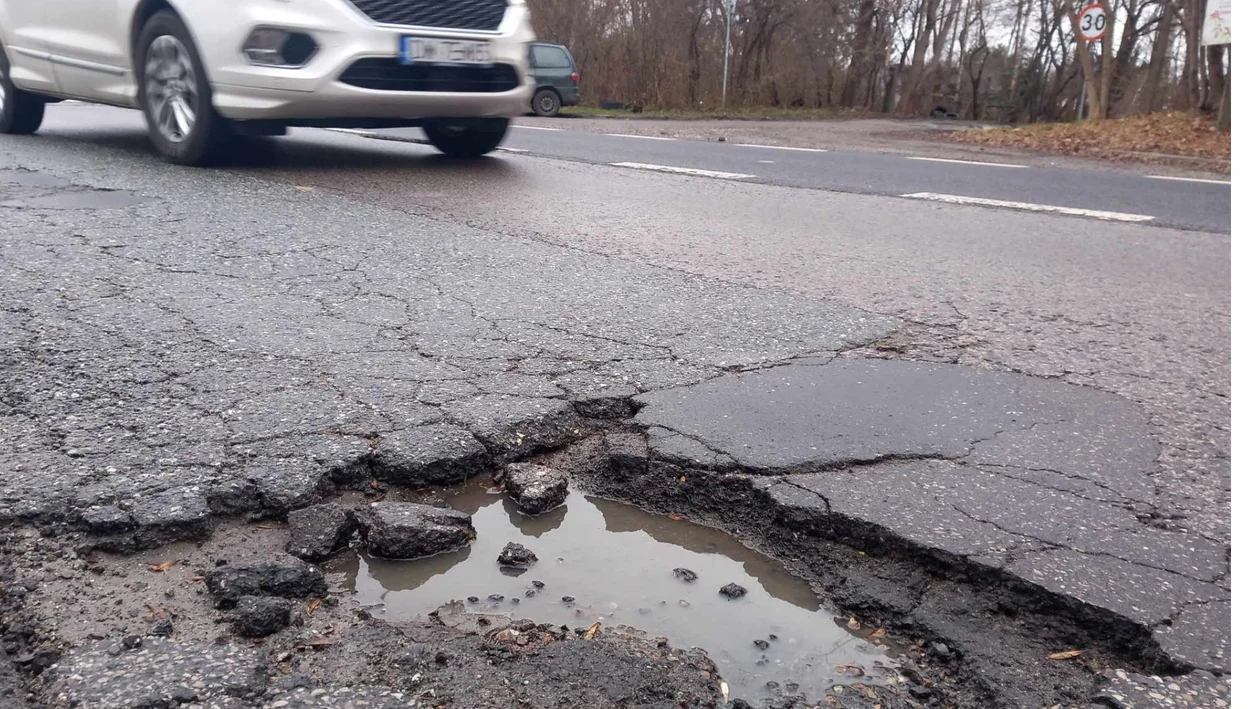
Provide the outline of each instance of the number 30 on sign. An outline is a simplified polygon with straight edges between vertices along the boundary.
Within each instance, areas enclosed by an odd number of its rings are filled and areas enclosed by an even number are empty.
[[[1079,24],[1083,37],[1088,41],[1092,42],[1100,39],[1105,35],[1108,22],[1107,16],[1101,4],[1090,4],[1081,11],[1078,17]]]

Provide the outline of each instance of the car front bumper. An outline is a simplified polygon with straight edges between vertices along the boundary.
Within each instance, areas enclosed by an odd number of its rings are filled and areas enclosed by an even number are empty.
[[[515,117],[526,113],[535,87],[528,60],[529,45],[535,37],[524,4],[510,4],[497,31],[483,32],[376,24],[361,14],[347,0],[307,0],[301,3],[242,3],[232,16],[209,7],[217,4],[182,0],[180,10],[188,15],[213,89],[215,109],[226,118],[239,121],[310,122],[326,119],[416,119],[432,117]],[[511,66],[519,82],[513,89],[493,92],[377,90],[343,83],[339,77],[361,58],[397,58],[402,35],[489,41],[492,63]],[[300,69],[250,65],[241,49],[247,35],[258,27],[277,28],[311,35],[320,49]]]

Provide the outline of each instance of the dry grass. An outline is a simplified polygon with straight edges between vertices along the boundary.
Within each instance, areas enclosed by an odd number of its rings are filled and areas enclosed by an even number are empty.
[[[1160,113],[1103,121],[1086,121],[1070,123],[1040,124],[1008,129],[972,130],[957,131],[949,137],[960,142],[1052,153],[1125,160],[1154,161],[1171,156],[1195,158],[1217,162],[1217,169],[1228,171],[1231,151],[1229,134],[1217,131],[1213,119],[1195,119],[1183,113]]]

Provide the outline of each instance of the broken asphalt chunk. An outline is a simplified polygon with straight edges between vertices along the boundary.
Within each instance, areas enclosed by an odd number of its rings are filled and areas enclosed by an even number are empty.
[[[476,536],[470,516],[455,510],[416,503],[396,502],[376,502],[361,510],[357,515],[360,521],[360,527],[368,552],[374,556],[390,559],[411,559],[456,550],[474,541]]]
[[[210,510],[204,497],[196,487],[170,490],[140,499],[130,513],[136,525],[135,537],[137,549],[153,548],[175,541],[205,539],[211,532]]]
[[[251,596],[244,596],[238,600],[233,619],[233,628],[241,635],[247,637],[262,637],[270,635],[288,626],[290,621],[291,602],[284,598]]]
[[[232,608],[245,596],[275,596],[285,598],[300,598],[321,597],[327,594],[327,587],[322,573],[314,566],[294,560],[292,563],[283,562],[248,565],[227,565],[215,568],[206,573],[205,582],[218,608]]]
[[[375,463],[381,479],[395,484],[411,486],[431,484],[446,485],[455,484],[487,471],[491,461],[486,449],[470,432],[449,424],[437,423],[384,434],[379,441]]]
[[[531,565],[537,562],[537,556],[531,551],[519,543],[511,542],[506,545],[498,556],[498,563],[505,566],[524,567]]]
[[[288,518],[290,537],[287,549],[291,554],[308,561],[321,561],[347,546],[356,528],[356,519],[351,511],[332,503],[324,503],[289,512]]]
[[[736,599],[746,595],[747,591],[744,587],[734,583],[728,583],[719,590],[719,593],[729,599]]]
[[[507,466],[502,475],[507,492],[525,514],[538,515],[554,509],[564,503],[568,493],[568,477],[562,472],[550,467],[529,463],[516,463]]]

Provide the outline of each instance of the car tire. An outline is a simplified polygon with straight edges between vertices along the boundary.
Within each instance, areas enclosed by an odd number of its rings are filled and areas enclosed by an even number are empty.
[[[233,135],[229,125],[213,108],[210,84],[195,44],[184,22],[172,11],[159,11],[147,21],[140,33],[134,54],[138,89],[138,99],[145,117],[151,141],[163,158],[172,163],[191,166],[205,165],[224,155]]]
[[[470,158],[482,156],[496,149],[506,135],[509,125],[508,118],[487,118],[455,119],[429,119],[423,123],[422,128],[430,143],[444,154],[459,158]]]
[[[547,87],[536,92],[531,104],[533,112],[540,117],[554,117],[558,115],[562,106],[562,102],[559,94],[554,90]]]
[[[0,134],[10,134],[27,135],[36,132],[42,123],[46,104],[45,100],[38,96],[16,88],[9,77],[9,63],[3,49],[0,47]]]

